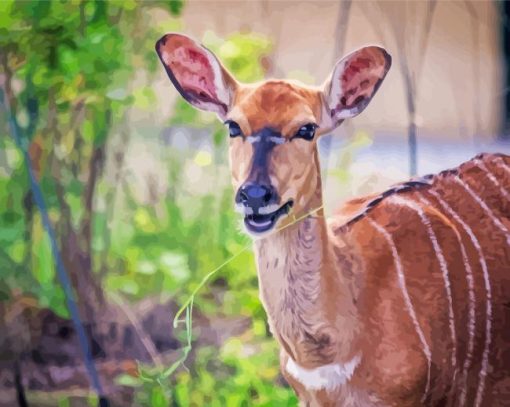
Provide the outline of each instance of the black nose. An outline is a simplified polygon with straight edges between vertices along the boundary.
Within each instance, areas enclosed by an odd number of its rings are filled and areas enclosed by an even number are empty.
[[[258,209],[259,208],[275,202],[275,194],[273,190],[270,186],[249,183],[242,186],[239,190],[237,199],[238,203],[242,203],[244,206],[248,206],[254,209]]]

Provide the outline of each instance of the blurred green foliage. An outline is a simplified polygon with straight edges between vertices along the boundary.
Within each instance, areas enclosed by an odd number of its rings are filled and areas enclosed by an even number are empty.
[[[164,381],[156,368],[151,380],[136,380],[124,376],[123,380],[140,389],[136,394],[141,405],[165,406],[172,401],[177,405],[188,406],[243,406],[298,405],[294,393],[276,382],[279,370],[278,346],[268,334],[265,323],[266,316],[258,298],[258,286],[253,255],[248,250],[223,267],[199,293],[195,299],[196,307],[209,315],[235,316],[246,315],[252,318],[251,328],[241,338],[233,338],[225,342],[220,350],[212,347],[199,348],[193,365],[176,373],[172,385]],[[238,231],[238,219],[232,209],[232,190],[226,186],[222,190],[185,200],[180,204],[174,199],[165,199],[165,212],[161,218],[151,207],[136,207],[131,241],[125,240],[126,232],[112,234],[123,238],[124,244],[118,246],[121,256],[126,250],[132,254],[124,258],[133,262],[132,266],[126,265],[126,271],[131,270],[131,275],[114,277],[119,290],[141,297],[149,291],[177,294],[180,304],[186,301],[205,275],[249,245],[249,240]],[[270,50],[270,42],[262,36],[237,34],[221,40],[208,31],[202,42],[216,53],[229,70],[244,81],[255,81],[264,78],[259,59]],[[225,156],[226,140],[224,127],[210,114],[198,111],[180,98],[176,102],[169,124],[195,128],[206,127],[213,137],[214,145]],[[171,180],[178,185],[182,183],[182,169],[190,159],[170,151],[168,163]],[[204,165],[207,171],[217,171],[226,162],[224,157],[219,163],[206,160],[202,164],[197,157],[209,155],[208,151],[198,151],[193,161],[194,165]],[[218,281],[225,291],[219,310],[217,300],[210,294]],[[184,214],[191,206],[195,206],[195,216],[187,218]],[[186,342],[185,330],[179,325],[183,335],[183,347]]]
[[[135,137],[127,122],[132,113],[150,111],[156,101],[150,83],[159,65],[152,45],[164,31],[180,28],[178,17],[184,6],[183,2],[86,1],[0,2],[0,72],[7,77],[12,111],[21,128],[24,146],[28,149],[62,248],[77,238],[79,251],[91,261],[91,278],[108,294],[119,294],[133,302],[150,296],[173,297],[181,305],[206,274],[250,243],[238,230],[238,220],[232,209],[232,190],[223,182],[205,194],[193,196],[182,192],[186,181],[184,168],[194,168],[211,173],[226,173],[226,137],[224,128],[210,115],[196,111],[179,98],[175,105],[167,125],[206,129],[211,134],[213,150],[178,150],[170,145],[159,145],[160,155],[154,159],[164,162],[169,187],[154,199],[142,199],[131,184],[132,176],[124,165],[127,147]],[[222,269],[197,296],[195,306],[205,316],[233,317],[242,315],[251,317],[250,327],[241,338],[231,338],[219,347],[201,347],[188,369],[181,368],[165,380],[155,381],[123,377],[124,384],[136,388],[136,405],[148,406],[189,405],[297,405],[294,394],[278,382],[278,348],[266,329],[264,312],[258,299],[257,279],[252,253],[246,251]],[[48,307],[63,316],[67,316],[63,294],[57,282],[48,239],[42,228],[40,217],[31,200],[26,171],[19,152],[9,136],[3,111],[0,120],[0,277],[3,283],[0,301],[14,289],[35,296],[41,307]],[[202,39],[241,81],[261,80],[265,74],[260,62],[272,49],[268,38],[253,34],[238,34],[221,39],[209,31]],[[164,23],[153,24],[154,10],[165,11]],[[58,405],[67,405],[67,400],[60,400]],[[185,344],[185,331],[180,333]]]
[[[30,152],[43,189],[49,210],[62,239],[72,230],[80,230],[91,215],[85,208],[85,189],[94,186],[98,179],[91,180],[91,165],[100,165],[107,141],[116,122],[122,119],[124,113],[135,101],[128,86],[135,72],[137,58],[152,59],[152,39],[157,35],[149,30],[143,38],[132,35],[141,28],[136,26],[149,19],[144,8],[167,7],[175,14],[182,8],[182,2],[153,2],[143,7],[135,1],[95,2],[74,1],[66,2],[52,1],[32,2],[1,1],[0,6],[0,33],[1,69],[8,78],[8,86],[19,89],[11,97],[11,108],[22,130],[23,143]],[[39,298],[42,306],[49,306],[62,315],[67,315],[60,289],[55,283],[51,254],[38,217],[34,212],[28,191],[27,175],[19,154],[10,138],[2,137],[0,147],[3,151],[0,200],[0,241],[2,248],[1,263],[8,263],[12,267],[2,267],[0,277],[15,286],[20,284]],[[96,221],[101,214],[97,213],[93,215]]]

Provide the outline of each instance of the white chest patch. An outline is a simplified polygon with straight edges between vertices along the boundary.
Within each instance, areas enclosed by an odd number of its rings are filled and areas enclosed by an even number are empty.
[[[348,362],[341,364],[336,363],[324,365],[313,369],[307,369],[300,366],[291,358],[289,357],[286,367],[287,372],[302,384],[309,390],[332,390],[345,383],[350,380],[356,368],[359,364],[361,357],[358,355]]]

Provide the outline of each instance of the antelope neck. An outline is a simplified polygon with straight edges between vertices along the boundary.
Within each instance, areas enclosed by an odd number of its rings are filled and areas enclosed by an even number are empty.
[[[300,366],[310,369],[332,363],[341,363],[351,359],[357,354],[356,347],[357,318],[352,296],[347,288],[345,278],[340,271],[333,268],[335,251],[328,237],[327,225],[323,216],[311,216],[296,224],[255,242],[255,251],[258,264],[258,271],[261,299],[267,312],[271,330],[289,356]]]

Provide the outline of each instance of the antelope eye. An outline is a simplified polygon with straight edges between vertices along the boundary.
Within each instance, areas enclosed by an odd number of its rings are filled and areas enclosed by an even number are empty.
[[[229,134],[231,138],[235,137],[242,136],[242,132],[240,127],[236,122],[232,121],[229,121],[225,124],[227,124],[229,130]]]
[[[312,140],[315,134],[316,128],[318,127],[316,124],[310,123],[301,127],[295,135],[294,137],[302,138],[309,141]]]

